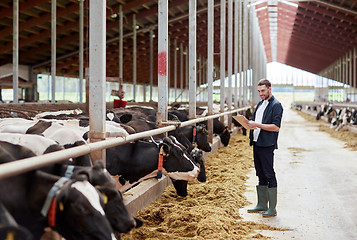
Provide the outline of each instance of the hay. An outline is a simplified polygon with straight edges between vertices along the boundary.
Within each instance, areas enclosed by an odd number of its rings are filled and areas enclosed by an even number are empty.
[[[210,155],[206,160],[207,183],[202,183],[195,181],[188,184],[188,197],[178,197],[172,185],[167,187],[161,198],[142,210],[138,212],[137,216],[145,222],[143,227],[134,230],[127,234],[122,235],[122,240],[135,239],[160,240],[185,239],[267,239],[262,235],[254,231],[257,230],[282,230],[270,226],[242,220],[239,214],[239,208],[246,206],[248,202],[244,195],[246,188],[244,184],[247,178],[248,169],[253,167],[252,152],[252,148],[249,146],[248,137],[240,134],[232,136],[229,146],[220,148],[216,153]]]

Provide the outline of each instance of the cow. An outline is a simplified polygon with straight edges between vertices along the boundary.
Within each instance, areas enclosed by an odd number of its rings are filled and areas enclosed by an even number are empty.
[[[62,150],[66,148],[71,147],[78,146],[83,144],[80,140],[71,145],[70,146],[66,144],[63,146],[59,144],[55,141],[51,139],[38,135],[27,134],[9,133],[0,133],[0,141],[8,142],[13,144],[17,144],[28,148],[36,154],[34,155],[40,155],[56,151]],[[72,164],[76,165],[87,166],[91,166],[91,161],[89,155],[85,155],[81,156],[69,160]]]
[[[226,146],[229,144],[231,133],[226,125],[225,127],[224,124],[217,119],[219,118],[215,118],[214,120],[213,118],[213,133],[218,134],[220,138],[223,145]],[[181,122],[190,120],[189,119],[188,116],[188,111],[186,110],[173,110],[175,111],[171,111],[170,113],[178,117],[178,118]],[[205,125],[206,127],[207,125],[207,121],[205,121],[201,123]]]
[[[84,174],[88,176],[88,181],[94,186],[96,186],[99,191],[106,196],[107,200],[103,208],[110,223],[114,231],[121,233],[126,233],[135,227],[136,228],[140,227],[143,224],[141,220],[130,216],[124,204],[121,192],[115,189],[116,183],[112,177],[106,169],[103,161],[99,160],[94,163],[95,164],[91,167],[76,166],[64,164],[54,164],[41,169],[43,171],[59,176],[66,176],[70,167],[72,175],[70,176],[73,178],[80,174]]]
[[[8,193],[0,195],[0,201],[19,224],[27,228],[33,235],[35,239],[39,239],[44,232],[44,228],[49,226],[67,239],[104,239],[111,240],[116,239],[110,224],[103,209],[104,201],[102,196],[88,181],[87,175],[83,174],[78,175],[75,179],[65,179],[39,170],[35,170],[24,174],[0,180],[0,188],[2,193]],[[18,151],[19,145],[14,145],[11,152],[9,148],[5,149],[0,144],[0,163],[10,162],[16,160],[10,153]],[[27,152],[32,152],[28,148]],[[33,153],[28,155],[35,155]]]
[[[141,226],[142,224],[141,220],[130,217],[123,203],[121,193],[115,189],[116,185],[115,181],[106,169],[102,161],[96,161],[93,166],[88,166],[87,164],[78,166],[67,164],[80,164],[82,163],[66,161],[65,163],[52,164],[42,168],[40,170],[59,176],[66,176],[68,167],[71,167],[71,176],[75,177],[79,174],[86,174],[89,182],[94,186],[98,186],[101,188],[97,188],[102,192],[105,191],[105,194],[110,196],[108,200],[108,204],[105,205],[104,209],[107,215],[108,219],[112,219],[111,223],[114,230],[123,233],[130,231],[132,228]],[[48,145],[54,142],[41,136],[34,135],[10,134],[0,134],[0,140],[4,139],[3,143],[3,147],[11,151],[9,144],[4,145],[5,142],[20,145],[17,151],[11,153],[18,159],[34,156],[26,151],[27,147],[37,155],[41,155],[44,153],[53,151],[55,145]],[[109,203],[112,207],[108,207]],[[61,150],[60,148],[55,150]]]
[[[192,181],[199,175],[199,168],[194,164],[191,156],[184,150],[173,136],[165,137],[158,147],[155,143],[140,140],[111,148],[106,150],[107,159],[106,166],[111,175],[119,175],[120,191],[125,191],[134,185],[146,179],[155,177],[158,171],[159,153],[163,158],[163,167],[162,172],[175,180],[183,180]]]
[[[1,202],[0,203],[0,239],[9,240],[32,240],[33,238],[32,234],[25,228],[17,224],[15,220]]]

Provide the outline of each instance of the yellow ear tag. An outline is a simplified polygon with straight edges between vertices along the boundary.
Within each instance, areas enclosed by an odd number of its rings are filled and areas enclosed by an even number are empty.
[[[103,193],[102,192],[102,195],[104,203],[105,204],[109,203],[108,202],[108,197]]]
[[[62,202],[59,202],[59,207],[60,211],[63,211],[64,210],[64,206]]]
[[[160,154],[164,156],[166,156],[166,154],[164,150],[164,148],[162,145],[160,149]]]
[[[202,131],[202,133],[205,133],[205,128],[203,128]]]
[[[14,234],[14,232],[10,231],[12,232],[8,232],[5,240],[14,240],[15,239]]]

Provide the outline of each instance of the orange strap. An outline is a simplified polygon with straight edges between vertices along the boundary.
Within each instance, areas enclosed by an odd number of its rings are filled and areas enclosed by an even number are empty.
[[[196,136],[196,127],[194,127],[193,130],[193,136]]]
[[[57,202],[55,196],[52,200],[48,213],[48,222],[49,226],[53,227],[55,226],[56,214],[56,204]]]
[[[162,177],[163,161],[163,154],[159,154],[158,165],[158,167],[157,178],[161,178]]]

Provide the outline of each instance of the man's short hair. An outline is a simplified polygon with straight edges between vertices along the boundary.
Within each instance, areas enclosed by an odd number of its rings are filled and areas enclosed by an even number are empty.
[[[271,82],[269,80],[265,79],[261,79],[260,81],[259,79],[258,86],[264,85],[268,88],[271,87]]]

